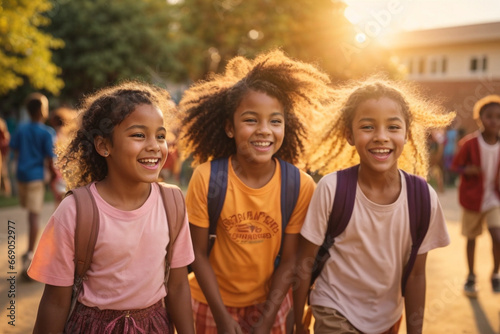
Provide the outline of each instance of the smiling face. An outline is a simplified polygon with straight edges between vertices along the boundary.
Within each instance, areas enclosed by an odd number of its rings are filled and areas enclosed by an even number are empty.
[[[230,138],[234,138],[236,145],[236,151],[237,159],[242,163],[256,164],[269,163],[274,155],[282,145],[285,132],[285,120],[284,109],[281,103],[275,98],[261,92],[250,90],[243,98],[236,110],[233,116],[233,122],[226,123],[226,133]]]
[[[133,182],[142,182],[149,183],[157,181],[159,174],[167,156],[166,130],[164,126],[163,116],[160,110],[152,105],[143,104],[137,106],[133,112],[114,128],[112,136],[112,142],[105,140],[105,148],[102,149],[107,151],[106,161],[108,166],[108,176],[116,176],[120,179]],[[100,151],[106,157],[105,151]]]
[[[361,103],[356,110],[353,118],[351,127],[346,131],[346,136],[349,144],[355,146],[360,158],[360,162],[363,168],[378,172],[384,172],[397,169],[397,160],[401,154],[406,140],[407,130],[406,121],[400,105],[391,99],[384,97],[377,99],[370,99]]]

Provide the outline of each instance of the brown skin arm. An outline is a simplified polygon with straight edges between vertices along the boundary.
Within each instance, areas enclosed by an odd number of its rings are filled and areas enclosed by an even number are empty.
[[[287,293],[294,279],[297,247],[298,247],[299,234],[285,234],[283,244],[280,263],[274,272],[272,277],[270,290],[265,303],[263,315],[259,322],[254,327],[254,333],[269,333],[275,321],[276,316]]]
[[[33,332],[35,334],[58,334],[63,332],[69,312],[71,304],[72,286],[66,287],[61,287],[49,285],[45,285],[44,291],[39,306],[37,316]]]
[[[208,228],[198,227],[190,224],[190,229],[195,256],[195,260],[191,265],[197,280],[204,294],[217,325],[218,333],[231,334],[241,334],[242,331],[239,325],[228,312],[222,300],[215,274],[209,262],[209,259],[207,255],[208,245]]]
[[[477,175],[481,174],[481,169],[479,166],[473,165],[467,165],[463,170],[463,174],[468,175]]]
[[[407,334],[413,334],[422,333],[424,314],[426,287],[426,277],[425,270],[427,253],[417,256],[414,266],[406,284],[405,293],[405,304],[407,324]]]
[[[296,275],[294,285],[294,303],[295,329],[297,334],[304,333],[308,333],[308,329],[303,323],[304,309],[307,301],[310,285],[313,263],[319,249],[319,246],[312,243],[300,236],[297,255]]]
[[[193,318],[190,289],[187,276],[188,274],[186,267],[181,267],[171,269],[167,285],[168,287],[168,293],[165,299],[167,309],[175,326],[177,333],[182,334],[194,334]]]
[[[47,161],[47,168],[50,174],[50,179],[51,183],[55,179],[57,175],[56,173],[56,169],[53,158],[50,157],[46,159]]]

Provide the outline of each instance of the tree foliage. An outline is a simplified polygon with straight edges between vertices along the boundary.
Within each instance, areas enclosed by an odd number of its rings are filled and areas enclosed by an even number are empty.
[[[281,48],[291,56],[302,60],[316,63],[335,79],[345,79],[381,70],[390,72],[394,71],[385,52],[373,42],[369,46],[356,44],[354,40],[356,31],[343,15],[345,5],[344,1],[326,0],[261,0],[255,1],[233,0],[176,0],[172,8],[179,23],[178,30],[174,40],[179,46],[180,58],[185,67],[190,79],[195,80],[202,78],[208,73],[222,71],[226,62],[237,54],[252,57],[257,53],[274,48]]]
[[[52,49],[63,47],[63,42],[40,30],[42,26],[49,24],[49,20],[42,14],[51,8],[51,2],[47,0],[2,0],[0,6],[0,96],[12,91],[27,81],[36,89],[45,89],[54,94],[58,94],[64,83],[58,76],[60,70],[52,61]]]
[[[48,27],[48,31],[55,36],[64,40],[66,44],[65,48],[56,51],[54,57],[57,64],[63,68],[62,77],[66,84],[63,93],[67,100],[73,101],[78,100],[81,96],[101,87],[113,84],[123,79],[141,79],[151,81],[163,81],[166,77],[175,79],[182,70],[174,55],[177,47],[169,41],[168,33],[170,24],[169,9],[164,0],[107,0],[77,1],[59,0],[49,14],[53,23]]]
[[[62,70],[62,78],[65,83],[61,100],[73,103],[80,99],[82,95],[124,79],[137,79],[165,83],[186,83],[205,78],[209,73],[222,71],[228,60],[237,55],[253,58],[256,54],[275,48],[280,48],[290,56],[304,61],[316,63],[336,80],[349,78],[381,70],[394,72],[386,53],[374,43],[354,44],[355,29],[343,16],[345,5],[341,0],[251,0],[97,0],[87,1],[53,0],[53,8],[46,15],[53,23],[45,28],[48,33],[64,41],[65,47],[54,51],[54,61]]]

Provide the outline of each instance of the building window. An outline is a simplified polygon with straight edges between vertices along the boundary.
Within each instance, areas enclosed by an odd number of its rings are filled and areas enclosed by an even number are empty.
[[[437,73],[437,60],[435,59],[433,59],[431,63],[431,73],[433,74]]]
[[[485,55],[482,60],[482,71],[485,72],[487,71],[487,58]]]
[[[475,57],[471,59],[470,64],[470,71],[474,72],[477,71],[478,67],[478,59]]]
[[[424,74],[425,72],[425,58],[421,58],[419,62],[419,68],[418,70],[419,74]]]
[[[445,57],[443,57],[441,64],[441,71],[442,73],[446,73],[447,71],[447,58]]]

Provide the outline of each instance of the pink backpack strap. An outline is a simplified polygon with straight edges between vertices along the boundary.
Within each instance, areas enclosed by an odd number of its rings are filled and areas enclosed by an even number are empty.
[[[67,195],[73,195],[76,203],[76,219],[75,236],[74,240],[75,244],[74,256],[75,270],[71,306],[68,319],[75,307],[78,296],[81,292],[83,281],[86,277],[86,273],[90,267],[99,231],[99,213],[94,198],[91,193],[89,185],[68,191]]]
[[[180,188],[174,185],[163,183],[158,183],[160,186],[160,191],[166,212],[169,231],[169,242],[166,248],[165,269],[165,277],[164,281],[167,292],[168,293],[167,285],[169,276],[173,253],[173,246],[183,225],[186,211],[184,197]]]
[[[68,320],[71,315],[76,305],[77,298],[81,291],[83,282],[86,277],[85,275],[90,266],[99,231],[99,215],[97,206],[90,190],[90,185],[74,189],[68,192],[65,196],[74,195],[76,206],[75,249],[75,274],[70,311],[68,315]],[[165,269],[165,286],[168,294],[167,284],[170,272],[170,265],[172,261],[173,251],[173,246],[183,224],[186,210],[183,194],[177,186],[161,183],[160,188],[161,197],[165,208],[169,227],[169,242],[166,248]]]

